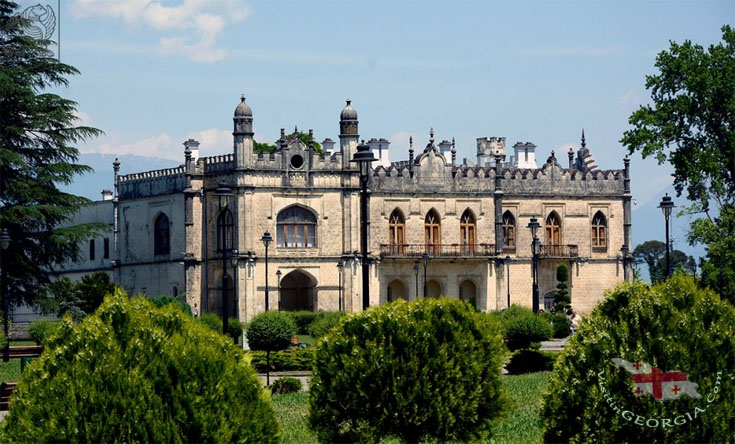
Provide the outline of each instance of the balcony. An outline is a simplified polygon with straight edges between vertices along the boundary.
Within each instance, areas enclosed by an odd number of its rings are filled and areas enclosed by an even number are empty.
[[[427,253],[433,257],[462,258],[483,258],[495,256],[494,244],[477,244],[471,245],[449,244],[402,244],[398,245],[380,244],[380,256],[386,258],[409,258],[420,259],[423,254]]]
[[[541,244],[540,249],[539,257],[544,258],[575,258],[579,256],[578,249],[578,245],[553,245],[551,244],[547,245]]]

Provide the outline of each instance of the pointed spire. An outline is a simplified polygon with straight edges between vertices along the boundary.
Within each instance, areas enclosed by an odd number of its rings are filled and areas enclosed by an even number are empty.
[[[409,138],[409,153],[413,154],[412,153],[414,152],[413,147],[413,139],[411,135]]]
[[[432,144],[433,146],[434,140],[434,130],[432,126],[430,129],[430,144]]]
[[[586,141],[585,137],[584,128],[582,128],[581,146],[583,148],[587,147],[586,146]]]
[[[452,164],[455,164],[456,160],[456,154],[457,152],[455,143],[455,139],[453,136],[452,140],[452,144],[451,153]]]
[[[297,125],[295,125],[294,132],[294,134],[298,134],[298,129]]]

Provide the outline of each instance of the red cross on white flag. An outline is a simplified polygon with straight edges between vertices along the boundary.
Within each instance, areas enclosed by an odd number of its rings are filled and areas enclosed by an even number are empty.
[[[611,362],[631,373],[635,385],[634,394],[638,396],[652,395],[656,399],[663,401],[679,398],[685,394],[693,398],[699,399],[703,397],[696,391],[698,386],[696,383],[689,381],[686,373],[675,371],[663,372],[647,363],[632,363],[619,358],[613,358]]]

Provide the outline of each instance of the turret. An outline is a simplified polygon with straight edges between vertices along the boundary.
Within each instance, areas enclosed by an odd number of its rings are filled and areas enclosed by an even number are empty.
[[[358,118],[356,110],[352,107],[350,99],[346,99],[346,104],[340,115],[340,148],[342,153],[343,169],[351,169],[355,168],[354,163],[350,163],[357,149],[359,135],[358,130]]]
[[[233,119],[234,127],[233,135],[234,137],[234,154],[237,168],[243,168],[248,166],[251,160],[253,152],[253,119],[252,110],[246,102],[243,94],[240,102],[236,108]]]

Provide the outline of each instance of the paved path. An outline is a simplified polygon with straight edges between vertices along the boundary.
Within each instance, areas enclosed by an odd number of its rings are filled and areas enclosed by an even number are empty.
[[[569,338],[568,337],[561,339],[554,339],[547,341],[542,341],[540,350],[545,351],[561,351],[566,344]]]

